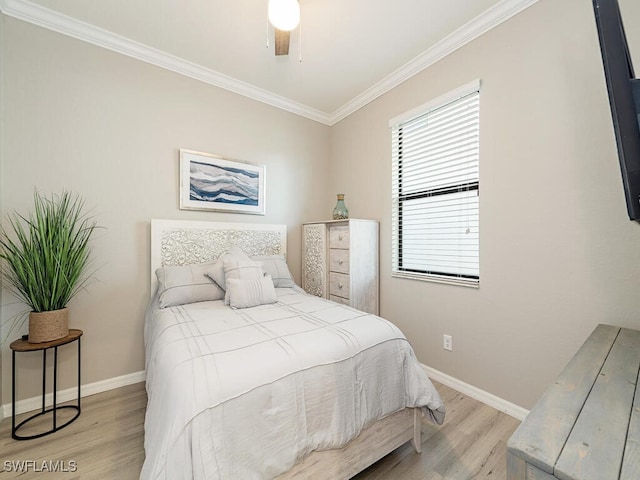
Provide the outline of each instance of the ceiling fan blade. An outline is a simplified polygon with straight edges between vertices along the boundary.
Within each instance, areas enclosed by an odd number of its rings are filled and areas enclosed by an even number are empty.
[[[290,31],[284,31],[274,28],[275,34],[275,56],[284,55],[289,55]]]

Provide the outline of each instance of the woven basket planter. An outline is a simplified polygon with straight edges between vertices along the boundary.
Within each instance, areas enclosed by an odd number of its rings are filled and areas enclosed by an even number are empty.
[[[69,312],[67,307],[59,310],[40,312],[31,312],[29,315],[29,320],[28,343],[43,343],[63,338],[69,334],[68,323]]]

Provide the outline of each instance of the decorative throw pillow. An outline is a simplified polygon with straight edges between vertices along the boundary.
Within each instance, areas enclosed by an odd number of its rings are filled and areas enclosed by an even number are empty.
[[[226,285],[224,269],[224,261],[225,259],[229,260],[234,258],[240,260],[251,260],[239,247],[232,245],[229,250],[218,258],[216,262],[213,263],[211,267],[207,272],[207,274],[218,286],[224,290],[226,289]]]
[[[273,280],[274,287],[294,287],[295,283],[289,270],[284,255],[269,255],[267,256],[253,256],[252,259],[261,263],[265,274],[269,274]]]
[[[157,292],[160,308],[162,308],[198,302],[224,299],[225,292],[205,274],[212,267],[212,263],[194,265],[169,267],[161,267],[156,270],[156,276],[158,280],[158,288]]]
[[[260,279],[264,277],[264,272],[260,263],[249,259],[249,260],[238,259],[234,257],[223,259],[225,282],[225,290],[227,289],[226,285],[230,279],[251,280]],[[229,306],[229,294],[225,293],[225,304]]]
[[[268,304],[277,303],[277,298],[273,282],[268,274],[259,278],[249,280],[245,279],[227,278],[227,294],[229,298],[229,303],[232,308],[245,308]]]

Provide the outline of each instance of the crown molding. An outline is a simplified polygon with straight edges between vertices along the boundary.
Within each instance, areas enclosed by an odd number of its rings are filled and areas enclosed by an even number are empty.
[[[419,55],[332,113],[330,117],[330,126],[335,124],[433,64],[490,30],[534,4],[540,0],[504,0],[479,16],[470,21],[449,35],[429,49]]]
[[[504,0],[458,29],[428,50],[419,55],[330,114],[323,112],[226,75],[108,31],[25,0],[0,0],[0,12],[6,15],[127,56],[261,102],[326,125],[332,126],[382,95],[466,44],[537,2],[539,0]]]
[[[258,101],[329,126],[330,119],[328,114],[213,70],[191,62],[87,23],[25,0],[0,0],[0,11],[6,15],[50,30],[139,60]]]

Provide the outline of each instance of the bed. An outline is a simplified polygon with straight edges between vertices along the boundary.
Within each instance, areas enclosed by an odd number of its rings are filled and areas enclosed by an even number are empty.
[[[151,220],[151,271],[152,297],[145,316],[145,344],[148,404],[145,419],[145,458],[141,479],[272,479],[309,478],[348,479],[409,440],[419,453],[422,416],[441,424],[446,413],[441,398],[418,363],[406,338],[396,326],[381,318],[305,293],[295,284],[286,266],[286,226],[277,225]]]

